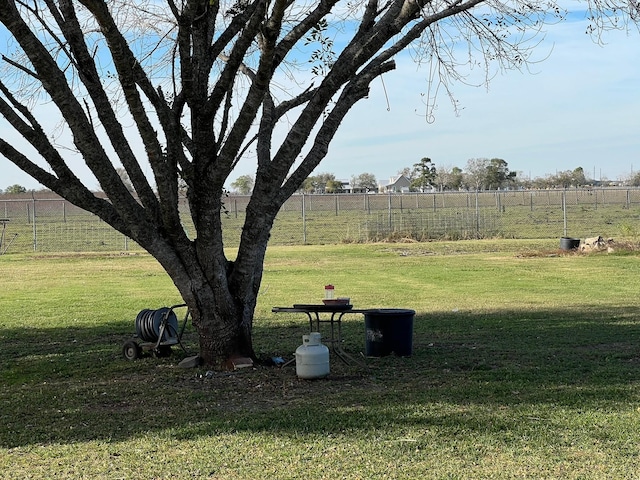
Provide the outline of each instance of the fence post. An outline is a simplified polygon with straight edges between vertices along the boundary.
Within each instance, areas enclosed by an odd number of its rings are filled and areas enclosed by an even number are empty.
[[[563,190],[562,193],[561,200],[562,198],[563,221],[563,236],[567,237],[567,216],[566,195],[566,190]]]
[[[303,245],[306,245],[306,210],[305,199],[305,195],[306,194],[302,193],[302,206],[301,204],[302,212],[302,218],[303,238]]]
[[[33,226],[33,248],[34,252],[36,252],[38,247],[37,236],[37,224],[36,217],[37,219],[36,210],[36,200],[34,196],[32,196],[32,206],[33,220],[32,224]]]
[[[335,206],[335,215],[338,216],[339,212],[339,197],[337,193],[334,194]]]
[[[391,234],[392,228],[392,207],[391,192],[389,192],[388,195],[388,218],[389,234]]]
[[[479,194],[478,190],[476,190],[475,195],[475,203],[476,223],[476,237],[479,238],[480,227],[480,223],[479,202]]]
[[[534,207],[533,196],[533,192],[530,192],[530,211],[532,211],[533,213]]]

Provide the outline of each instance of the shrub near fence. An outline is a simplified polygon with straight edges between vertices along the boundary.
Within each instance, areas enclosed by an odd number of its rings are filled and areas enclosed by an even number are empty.
[[[410,239],[420,241],[444,239],[509,238],[556,238],[567,236],[582,238],[599,235],[616,238],[635,238],[640,236],[640,189],[620,188],[589,189],[419,193],[393,194],[354,194],[294,195],[284,205],[274,224],[270,243],[281,245],[363,242]],[[19,252],[108,251],[140,251],[139,246],[91,214],[51,194],[29,196],[0,196],[0,254]],[[245,196],[231,196],[225,199],[225,214],[223,218],[224,239],[229,246],[237,246],[249,198]],[[181,207],[184,228],[190,236],[196,234],[188,214],[188,205],[183,200]]]

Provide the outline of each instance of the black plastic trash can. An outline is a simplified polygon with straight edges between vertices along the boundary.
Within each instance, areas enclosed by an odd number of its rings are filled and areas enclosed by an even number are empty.
[[[562,237],[560,240],[560,248],[565,251],[574,250],[578,249],[580,245],[580,238]]]
[[[364,312],[365,328],[365,356],[378,357],[389,355],[393,353],[398,356],[409,356],[412,354],[414,310],[406,309],[372,309]]]

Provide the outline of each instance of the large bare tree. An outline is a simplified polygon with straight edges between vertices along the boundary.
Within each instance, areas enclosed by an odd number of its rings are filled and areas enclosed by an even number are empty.
[[[438,82],[446,86],[459,77],[457,49],[463,44],[467,54],[463,64],[497,65],[501,68],[524,68],[546,22],[562,20],[563,11],[554,0],[505,1],[461,0],[309,1],[271,0],[0,0],[0,19],[6,39],[0,80],[0,112],[29,148],[7,136],[0,138],[0,153],[45,186],[92,213],[137,242],[161,263],[189,307],[199,336],[201,357],[206,364],[220,366],[232,354],[252,355],[252,323],[270,231],[279,209],[326,156],[329,145],[349,109],[368,95],[371,81],[395,69],[394,57],[409,48],[439,72]],[[234,261],[225,254],[222,231],[224,186],[240,158],[250,156],[256,161],[255,182]],[[608,26],[619,28],[637,20],[639,4],[631,0],[585,0],[595,32]],[[196,235],[187,236],[178,210],[180,186],[184,184]],[[79,156],[109,198],[96,196],[79,178],[76,167]],[[52,115],[60,117],[58,137],[47,126]],[[134,189],[123,182],[123,167]]]

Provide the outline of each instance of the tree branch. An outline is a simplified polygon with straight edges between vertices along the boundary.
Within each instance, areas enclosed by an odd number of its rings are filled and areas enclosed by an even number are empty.
[[[166,164],[164,155],[156,132],[149,119],[137,88],[139,83],[158,111],[163,128],[172,123],[167,118],[167,106],[161,104],[157,95],[123,37],[114,22],[104,3],[91,0],[81,0],[84,6],[94,15],[107,41],[129,109],[140,134],[155,177],[160,195],[167,196],[167,205],[175,204],[171,197],[177,198],[177,181],[171,182],[171,178],[177,178],[177,171]],[[101,85],[99,75],[82,39],[82,33],[69,0],[65,0],[60,2],[64,8],[69,22],[73,21],[73,32],[69,33],[78,36],[72,44],[76,56],[81,62],[84,71],[89,80],[85,82],[110,137],[113,145],[130,177],[135,188],[143,202],[150,210],[151,214],[158,214],[160,205],[157,199],[129,145],[104,91]],[[177,213],[170,214],[166,219],[173,217],[172,224],[176,222]],[[164,216],[170,212],[165,210]]]
[[[4,55],[2,55],[2,60],[6,62],[16,68],[22,71],[31,77],[37,80],[39,80],[38,74],[35,72],[29,69],[25,66],[17,62],[16,62],[9,58]]]
[[[14,37],[20,39],[20,44],[41,80],[43,86],[61,112],[73,134],[75,144],[82,154],[87,164],[101,184],[110,186],[110,196],[121,200],[120,205],[122,213],[135,215],[137,202],[125,200],[130,196],[110,162],[97,136],[86,117],[82,106],[69,86],[65,74],[59,67],[44,46],[27,25],[13,4],[6,0],[0,0],[0,20]]]

